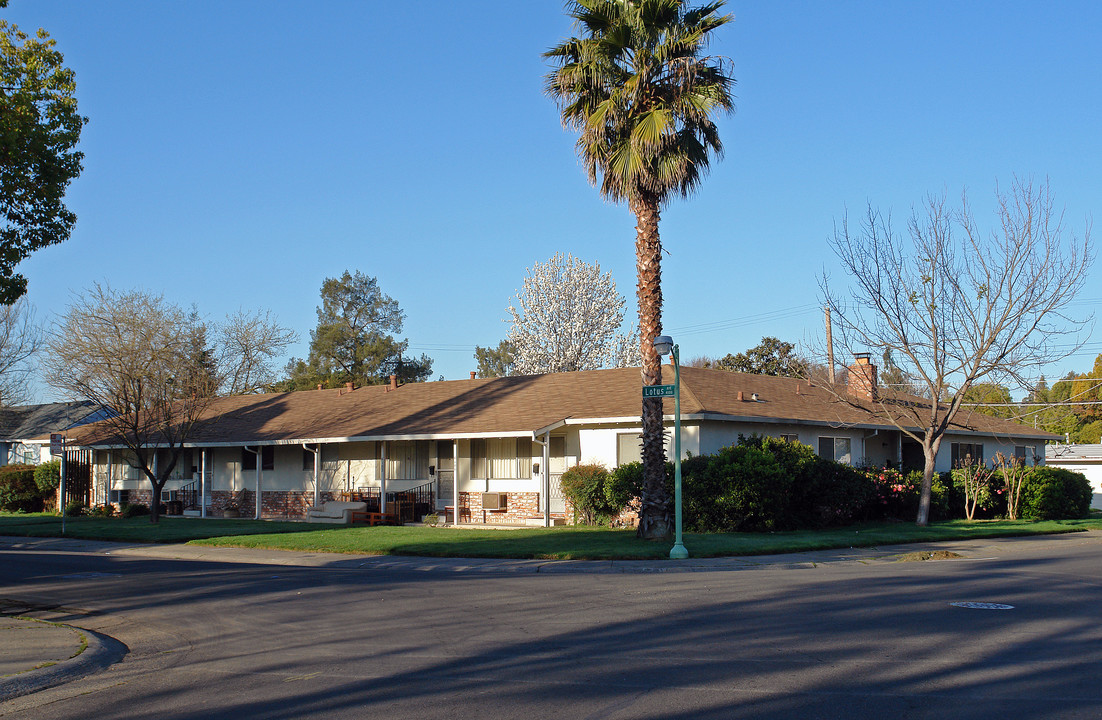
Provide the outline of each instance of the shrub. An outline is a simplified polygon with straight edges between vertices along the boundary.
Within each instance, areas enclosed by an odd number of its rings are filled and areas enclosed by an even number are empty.
[[[641,462],[632,462],[620,466],[609,472],[604,485],[605,502],[613,515],[626,508],[635,498],[641,497],[643,482],[643,467]]]
[[[1092,492],[1091,486],[1083,474],[1060,468],[1040,466],[1036,468],[1023,484],[1020,505],[1020,514],[1024,519],[1042,520],[1084,518],[1089,515]]]
[[[694,462],[682,462],[683,492],[683,518],[687,527],[698,532],[723,532],[772,530],[783,524],[786,513],[791,479],[772,455],[757,444],[751,444],[723,447],[716,455],[702,457]]]
[[[874,484],[867,474],[854,467],[814,456],[802,469],[793,490],[793,516],[798,528],[811,528],[816,529],[849,524],[867,518],[876,494]]]
[[[580,517],[583,524],[590,525],[598,524],[615,514],[615,510],[610,511],[605,492],[605,486],[609,473],[603,465],[595,464],[582,464],[569,469],[561,476],[561,483],[564,495],[569,499],[573,507]]]
[[[108,503],[101,505],[97,505],[88,509],[87,514],[96,517],[111,517],[115,515],[116,509],[114,505]]]
[[[120,506],[119,513],[120,516],[126,518],[149,515],[150,511],[147,505],[139,503],[129,504],[131,503],[125,503]]]
[[[23,512],[34,512],[41,511],[43,507],[42,496],[34,480],[35,465],[9,465],[0,468],[0,510]]]
[[[43,496],[55,493],[58,488],[60,481],[60,459],[55,459],[48,462],[36,466],[34,472],[34,481]]]
[[[769,437],[763,438],[742,439],[743,444],[759,447],[773,456],[791,481],[789,508],[786,514],[778,520],[778,529],[818,528],[847,524],[863,518],[867,513],[874,494],[873,486],[868,477],[850,466],[819,457],[810,446]]]
[[[80,500],[73,500],[68,503],[65,508],[65,517],[78,517],[87,514],[88,509]]]

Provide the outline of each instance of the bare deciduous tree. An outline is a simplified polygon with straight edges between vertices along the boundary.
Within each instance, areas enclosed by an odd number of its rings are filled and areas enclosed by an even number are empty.
[[[176,466],[185,443],[201,423],[212,399],[223,389],[235,388],[247,392],[258,377],[263,376],[266,359],[281,351],[294,335],[276,324],[269,315],[238,313],[223,327],[209,327],[195,311],[188,312],[157,294],[141,291],[118,291],[99,283],[74,300],[48,339],[45,365],[48,379],[56,386],[113,411],[113,415],[89,428],[100,441],[128,449],[128,462],[148,479],[152,489],[151,522],[159,520],[158,497]],[[214,347],[208,344],[209,335],[218,338]]]
[[[513,323],[506,338],[512,347],[516,374],[528,374],[588,370],[630,363],[641,358],[638,353],[638,339],[631,331],[625,336],[618,333],[624,318],[625,298],[618,293],[611,273],[602,273],[598,263],[589,264],[572,256],[559,253],[545,263],[536,263],[530,268],[516,299],[518,305],[508,307]],[[632,342],[636,346],[634,354],[629,346]]]
[[[279,325],[269,310],[249,312],[240,309],[227,317],[225,323],[217,327],[221,352],[220,365],[225,369],[221,389],[223,393],[232,395],[251,394],[270,386],[277,380],[277,372],[271,364],[282,351],[297,339],[296,333]]]
[[[997,223],[990,231],[981,230],[964,195],[959,208],[949,208],[944,198],[932,197],[911,215],[906,236],[897,235],[890,220],[870,206],[860,228],[852,229],[844,219],[830,243],[853,283],[845,288],[833,287],[825,277],[820,287],[834,316],[835,340],[853,352],[891,352],[902,370],[926,400],[920,403],[903,401],[891,391],[881,393],[878,401],[886,417],[923,448],[925,467],[917,524],[928,522],[932,480],[937,452],[969,389],[978,382],[1025,385],[1026,378],[1039,367],[1071,355],[1080,345],[1081,333],[1090,318],[1075,320],[1065,311],[1083,285],[1093,258],[1089,224],[1080,239],[1066,232],[1062,213],[1055,210],[1048,185],[1016,180],[1008,193],[996,189]]]
[[[34,321],[34,309],[25,298],[21,298],[11,305],[0,305],[0,406],[9,406],[25,404],[31,401],[32,395],[29,382],[34,370],[32,360],[40,347],[41,331]]]

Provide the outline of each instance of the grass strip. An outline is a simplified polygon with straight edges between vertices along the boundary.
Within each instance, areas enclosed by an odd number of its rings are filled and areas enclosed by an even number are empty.
[[[164,518],[156,525],[142,518],[68,518],[66,537],[141,543],[189,543],[198,545],[355,554],[524,559],[603,560],[662,559],[668,557],[670,543],[640,541],[633,531],[586,527],[530,528],[510,530],[457,529],[426,527],[352,527],[269,521],[177,518]],[[924,528],[901,522],[870,523],[826,530],[761,533],[686,534],[685,543],[693,558],[777,554],[829,549],[1102,530],[1102,516],[1095,514],[1090,519],[1053,521],[951,521],[934,523]],[[0,536],[60,537],[60,517],[0,514]]]

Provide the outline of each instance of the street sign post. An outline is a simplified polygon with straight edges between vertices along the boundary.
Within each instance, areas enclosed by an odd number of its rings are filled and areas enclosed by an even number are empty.
[[[676,397],[675,385],[671,384],[669,385],[664,385],[644,386],[642,394],[643,398],[667,397]]]
[[[60,471],[58,504],[61,511],[61,533],[65,536],[66,526],[65,503],[65,478],[66,474],[65,451],[65,437],[57,433],[52,433],[50,437],[50,446],[51,456],[60,456]]]

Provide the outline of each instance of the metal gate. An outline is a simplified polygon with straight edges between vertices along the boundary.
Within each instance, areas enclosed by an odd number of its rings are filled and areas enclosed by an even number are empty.
[[[91,503],[92,478],[91,474],[92,462],[92,450],[66,450],[65,455],[65,495],[61,503],[62,509],[66,507],[73,502],[78,502],[87,508]]]

